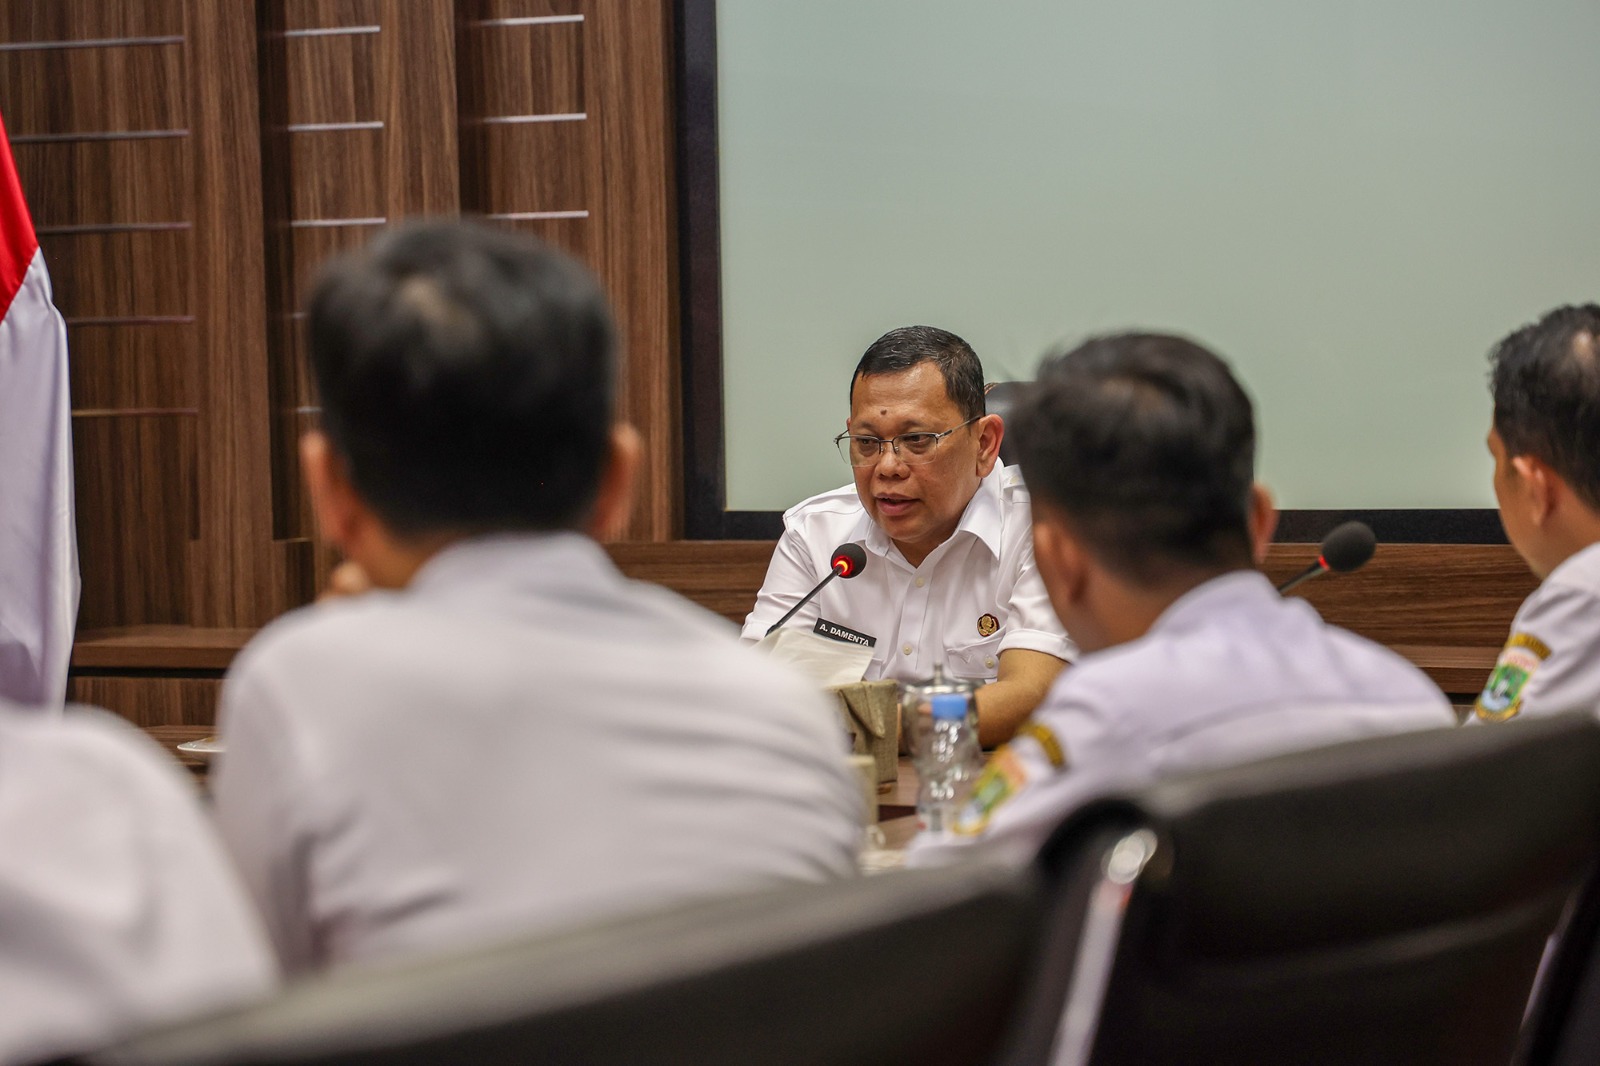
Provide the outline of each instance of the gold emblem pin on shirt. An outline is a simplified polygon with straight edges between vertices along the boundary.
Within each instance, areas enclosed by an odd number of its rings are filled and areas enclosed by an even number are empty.
[[[999,626],[999,622],[996,616],[991,613],[985,613],[978,619],[977,626],[978,633],[982,637],[987,637],[997,632]]]

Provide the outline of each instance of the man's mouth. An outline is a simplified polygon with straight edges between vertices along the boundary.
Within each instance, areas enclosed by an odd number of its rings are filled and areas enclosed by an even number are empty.
[[[880,514],[886,516],[898,516],[904,514],[920,501],[913,498],[889,495],[879,495],[875,497]]]

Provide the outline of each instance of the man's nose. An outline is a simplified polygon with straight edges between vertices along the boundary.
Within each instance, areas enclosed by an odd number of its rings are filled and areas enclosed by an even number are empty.
[[[903,477],[908,471],[908,467],[897,453],[892,444],[884,443],[881,448],[875,468],[875,472],[881,476],[892,477]]]

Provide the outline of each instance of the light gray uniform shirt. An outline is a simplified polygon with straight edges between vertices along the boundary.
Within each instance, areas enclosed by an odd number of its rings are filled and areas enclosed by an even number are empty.
[[[97,711],[70,708],[64,717],[0,704],[0,1063],[20,1062],[92,1048],[148,1026],[268,994],[277,982],[276,966],[262,930],[200,806],[194,785],[176,762],[125,722]]]
[[[1523,713],[1546,715],[1581,709],[1600,711],[1600,543],[1581,550],[1557,566],[1519,608],[1512,625],[1511,632],[1469,720],[1499,722]]]
[[[865,679],[923,680],[940,664],[949,676],[985,681],[997,678],[1000,653],[1016,648],[1037,651],[1070,661],[1077,652],[1053,611],[1033,561],[1030,498],[1018,470],[996,463],[964,510],[955,532],[914,568],[867,513],[853,484],[809,499],[785,512],[785,527],[753,609],[742,628],[745,640],[757,640],[829,571],[834,550],[843,543],[862,543],[869,561],[856,577],[834,580],[787,624],[828,637],[874,648]]]
[[[819,690],[740,643],[725,623],[663,589],[624,580],[597,543],[575,534],[475,539],[450,546],[427,563],[404,592],[382,591],[302,609],[269,626],[241,653],[224,686],[220,723],[225,749],[213,789],[223,836],[262,911],[285,968],[294,971],[436,949],[662,905],[696,895],[851,875],[860,832],[860,791],[846,766],[843,726]]]
[[[911,862],[926,865],[972,852],[1013,862],[1027,862],[1065,815],[1093,798],[1183,773],[1205,770],[1358,738],[1454,725],[1456,718],[1446,698],[1418,669],[1387,649],[1325,623],[1305,601],[1281,597],[1262,574],[1250,571],[1226,574],[1197,587],[1172,604],[1141,639],[1084,656],[1058,679],[1047,698],[1012,742],[994,753],[952,835],[914,841]]]

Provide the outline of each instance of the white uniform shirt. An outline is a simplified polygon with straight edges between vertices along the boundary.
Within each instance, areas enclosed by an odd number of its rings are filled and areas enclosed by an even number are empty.
[[[1176,600],[1141,639],[1083,657],[1058,682],[1015,740],[994,754],[959,822],[959,831],[941,840],[919,838],[913,843],[912,863],[927,864],[964,854],[977,842],[982,854],[1020,863],[1028,861],[1062,818],[1085,802],[1119,789],[1135,788],[1169,777],[1364,737],[1455,725],[1456,718],[1445,696],[1417,668],[1381,646],[1325,623],[1305,601],[1282,598],[1263,575],[1250,570],[1217,577]]]
[[[1506,644],[1468,720],[1501,722],[1525,711],[1539,716],[1581,709],[1600,712],[1600,543],[1579,551],[1556,567],[1518,609]]]
[[[1034,565],[1029,496],[1018,471],[996,463],[966,508],[953,535],[913,568],[863,507],[853,484],[809,499],[785,512],[785,525],[755,606],[744,624],[743,638],[756,641],[829,571],[834,551],[842,543],[860,542],[867,550],[868,563],[855,577],[834,580],[786,625],[873,647],[874,655],[865,679],[921,680],[940,664],[949,676],[993,681],[1001,652],[1020,647],[1071,661],[1077,652],[1055,615]]]
[[[277,982],[276,966],[256,918],[199,805],[196,789],[176,762],[126,723],[97,711],[70,709],[64,717],[0,705],[0,1063],[22,1062],[91,1048],[151,1026],[268,994]]]
[[[814,687],[739,642],[726,624],[665,590],[623,579],[597,544],[576,534],[477,539],[452,545],[427,563],[404,592],[377,592],[300,610],[269,626],[241,653],[224,687],[220,726],[226,748],[213,785],[219,825],[261,909],[286,969],[293,971],[445,947],[656,906],[697,895],[852,874],[860,830],[860,792],[844,758],[846,743],[837,712]]]

